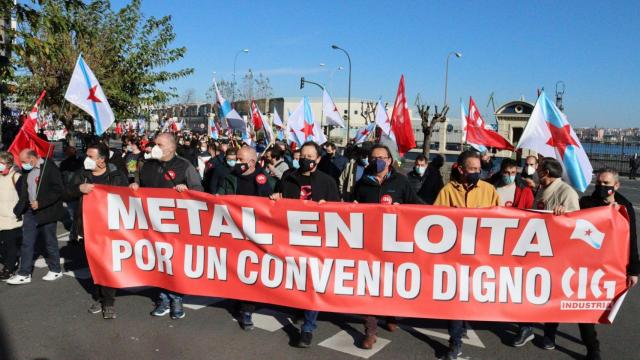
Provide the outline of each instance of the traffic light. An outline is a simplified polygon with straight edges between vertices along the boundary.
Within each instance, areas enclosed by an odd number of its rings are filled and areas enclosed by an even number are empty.
[[[305,82],[304,77],[301,77],[300,84],[300,89],[303,89],[304,88],[304,84]]]

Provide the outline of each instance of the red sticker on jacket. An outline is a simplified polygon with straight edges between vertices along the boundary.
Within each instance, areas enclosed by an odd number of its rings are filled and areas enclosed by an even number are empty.
[[[258,174],[256,177],[256,182],[261,185],[264,185],[267,181],[267,179],[265,175],[263,174]]]
[[[174,171],[172,170],[168,170],[167,173],[164,174],[164,178],[167,182],[168,181],[172,180],[176,178],[176,175]]]
[[[393,201],[391,196],[388,194],[386,194],[381,197],[380,202],[382,204],[392,204]]]

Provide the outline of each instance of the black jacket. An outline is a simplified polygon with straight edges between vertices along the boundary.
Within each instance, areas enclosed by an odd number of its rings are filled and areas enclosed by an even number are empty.
[[[82,169],[75,172],[70,183],[68,185],[66,189],[66,198],[72,200],[79,200],[78,209],[75,213],[75,225],[77,228],[78,234],[83,234],[83,215],[82,217],[83,209],[83,194],[79,189],[81,184],[88,183],[94,183],[91,171]],[[108,164],[110,165],[107,171],[106,182],[101,185],[124,186],[129,186],[128,177],[119,170],[112,164]]]
[[[207,162],[207,169],[204,176],[203,182],[203,186],[206,192],[212,194],[216,194],[220,188],[223,184],[225,179],[230,173],[231,169],[227,163],[221,163],[216,166],[213,158]]]
[[[360,203],[387,203],[390,196],[391,203],[410,204],[423,204],[423,202],[417,195],[405,175],[401,174],[392,169],[381,185],[370,173],[365,172],[360,180],[356,183],[354,191],[354,199]]]
[[[61,220],[64,213],[64,209],[62,204],[62,200],[65,190],[61,174],[58,168],[52,160],[48,159],[40,167],[41,171],[38,182],[40,187],[36,199],[38,203],[38,209],[34,211],[37,223],[41,225]],[[28,174],[26,171],[16,184],[19,195],[19,200],[14,209],[15,216],[20,216],[26,213],[30,208],[27,179]]]
[[[425,174],[423,178],[422,184],[420,188],[417,192],[417,195],[422,199],[424,203],[431,205],[434,203],[437,196],[440,191],[444,186],[443,179],[439,169],[429,166],[428,166]]]
[[[312,191],[311,197],[313,201],[319,201],[321,200],[339,202],[340,198],[337,186],[335,181],[333,178],[319,170],[316,170],[310,174],[311,180],[310,184]],[[302,174],[296,170],[284,174],[280,184],[277,188],[282,191],[282,197],[290,199],[300,199],[301,181]]]
[[[172,188],[180,184],[184,184],[191,190],[204,191],[201,182],[200,176],[194,166],[188,160],[176,155],[173,158],[165,162],[157,160],[147,160],[144,164],[140,171],[140,187],[165,188]]]
[[[638,253],[635,212],[633,206],[624,196],[617,192],[616,192],[614,196],[616,203],[626,208],[629,217],[630,229],[630,243],[629,262],[627,268],[627,273],[630,275],[640,275],[640,261]],[[593,194],[590,196],[583,196],[580,200],[580,209],[586,209],[601,206],[609,206],[603,200],[598,198]]]
[[[224,195],[240,195],[255,196],[268,197],[273,194],[276,181],[274,178],[266,174],[262,168],[256,167],[255,171],[251,174],[247,175],[237,175],[229,171],[224,179],[222,179],[218,189],[217,194]],[[238,181],[243,181],[238,178],[242,177],[247,180],[255,183],[255,193],[251,194],[246,194],[238,193]]]

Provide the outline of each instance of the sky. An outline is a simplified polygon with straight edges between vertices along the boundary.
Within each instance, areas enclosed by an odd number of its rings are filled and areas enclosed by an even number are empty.
[[[543,88],[553,98],[557,81],[565,82],[564,107],[570,122],[574,127],[640,127],[637,105],[640,96],[640,1],[411,1],[295,1],[143,0],[144,16],[172,16],[176,35],[175,46],[187,46],[185,58],[167,67],[171,69],[193,67],[194,74],[165,86],[176,86],[180,95],[193,88],[199,101],[204,99],[214,71],[217,78],[232,80],[235,54],[246,47],[250,53],[238,55],[236,76],[239,80],[248,69],[269,76],[275,97],[321,97],[320,90],[312,85],[299,90],[300,77],[326,85],[334,98],[346,98],[348,90],[348,60],[343,52],[330,48],[335,44],[347,50],[352,60],[352,98],[379,99],[393,103],[401,74],[405,76],[407,96],[412,106],[418,92],[424,103],[441,106],[444,101],[445,67],[447,56],[452,50],[462,52],[462,58],[450,57],[448,78],[448,102],[451,107],[450,116],[459,116],[459,102],[473,96],[488,122],[493,108],[485,106],[493,92],[496,106],[521,98],[534,103],[538,89]],[[123,7],[127,0],[111,0],[115,8]],[[343,65],[344,70],[334,70]]]

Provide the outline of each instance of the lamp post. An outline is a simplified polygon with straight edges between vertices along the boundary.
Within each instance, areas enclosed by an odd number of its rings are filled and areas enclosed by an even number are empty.
[[[459,58],[463,57],[461,52],[452,51],[447,55],[445,71],[445,85],[444,102],[444,106],[447,106],[447,100],[448,80],[448,74],[449,60],[452,54]]]
[[[334,44],[335,45],[331,45],[332,50],[333,49],[340,50],[345,53],[348,59],[349,65],[349,71],[348,94],[348,103],[347,126],[347,130],[346,134],[345,145],[347,144],[350,138],[350,119],[351,113],[350,108],[351,90],[352,66],[350,56],[348,52],[344,49]]]
[[[444,100],[444,104],[442,109],[442,113],[445,117],[443,122],[442,120],[439,135],[439,151],[441,155],[444,155],[446,148],[446,140],[447,126],[446,113],[448,110],[447,100],[448,82],[448,74],[449,60],[451,55],[455,55],[458,59],[462,57],[462,53],[457,51],[450,51],[447,56],[445,70],[445,81]]]
[[[235,55],[234,60],[233,80],[232,89],[232,103],[235,102],[235,95],[236,75],[236,67],[238,55],[242,53],[249,53],[249,49],[241,49],[243,50],[239,50]]]

